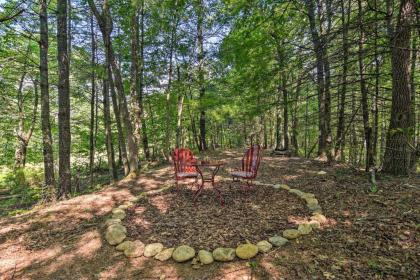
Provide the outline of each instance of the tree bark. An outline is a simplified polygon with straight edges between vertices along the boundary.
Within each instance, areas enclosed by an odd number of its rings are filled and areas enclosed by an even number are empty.
[[[52,140],[50,117],[49,89],[48,68],[48,50],[49,46],[48,41],[48,23],[47,0],[41,0],[40,3],[40,45],[40,81],[41,103],[41,124],[43,148],[44,168],[44,182],[52,197],[54,195],[56,182],[55,182],[53,153]]]
[[[204,109],[203,100],[205,95],[204,62],[204,43],[203,30],[204,8],[204,4],[202,0],[199,0],[197,7],[197,37],[198,51],[197,55],[198,63],[198,80],[199,86],[200,108],[200,150],[207,150],[206,135],[206,113]]]
[[[181,137],[182,119],[183,107],[185,94],[182,90],[181,92],[178,92],[177,109],[177,117],[176,136],[176,147],[178,147],[178,149],[181,145]],[[180,69],[178,65],[177,72],[178,82],[180,82]]]
[[[358,23],[360,30],[358,44],[358,54],[359,74],[360,82],[361,100],[363,121],[364,135],[364,139],[366,148],[365,163],[365,171],[369,172],[374,165],[374,158],[372,142],[372,129],[370,125],[369,115],[368,96],[368,90],[366,84],[364,71],[365,71],[364,59],[365,53],[364,47],[365,35],[363,19],[363,12],[362,1],[358,0]]]
[[[145,42],[144,37],[145,32],[144,29],[144,0],[142,0],[140,10],[140,30],[141,34],[140,35],[140,67],[139,72],[140,70],[139,77],[140,78],[139,82],[138,101],[140,109],[141,117],[141,129],[142,135],[143,149],[146,160],[150,160],[150,153],[148,140],[147,127],[145,116],[144,106],[143,102],[144,90],[144,70],[145,66],[144,51],[144,46]]]
[[[112,26],[112,19],[109,10],[109,5],[108,0],[104,1],[102,15],[100,14],[93,1],[94,0],[88,0],[88,3],[97,20],[103,36],[105,47],[108,51],[107,55],[109,59],[109,63],[113,73],[115,86],[117,90],[119,101],[119,107],[123,121],[127,145],[129,169],[131,174],[132,172],[135,176],[138,172],[138,151],[137,146],[133,132],[130,115],[124,90],[120,69],[113,50],[111,38]]]
[[[94,181],[93,170],[94,163],[95,157],[95,139],[94,135],[95,117],[95,111],[96,89],[96,80],[95,82],[96,76],[95,70],[96,60],[96,42],[94,26],[93,15],[91,15],[90,23],[91,33],[91,66],[92,70],[91,75],[91,89],[90,112],[90,116],[89,139],[89,162],[90,182],[90,186],[93,186]]]
[[[285,75],[283,75],[282,80],[283,103],[283,149],[285,150],[289,150],[289,145],[288,126],[289,119],[288,116],[288,93],[286,87],[287,81]]]
[[[130,54],[131,58],[131,66],[130,85],[131,103],[133,111],[134,119],[134,137],[135,135],[137,145],[139,145],[141,140],[141,113],[138,99],[140,88],[140,76],[138,56],[139,42],[140,38],[139,33],[139,18],[138,14],[139,10],[135,3],[131,8],[132,9],[130,19],[130,26],[131,50]]]
[[[103,98],[104,114],[104,118],[105,134],[106,138],[105,140],[106,144],[108,164],[109,174],[111,182],[115,182],[118,178],[117,173],[115,162],[115,157],[112,138],[111,122],[110,117],[109,94],[109,89],[108,82],[105,78],[103,81]]]
[[[120,151],[120,155],[124,171],[124,175],[128,175],[130,171],[130,167],[128,162],[127,153],[126,143],[125,139],[124,132],[121,120],[121,115],[117,98],[117,95],[115,91],[115,88],[113,80],[112,71],[110,66],[109,63],[107,67],[108,69],[108,78],[110,90],[113,109],[117,128],[118,136],[118,140]]]
[[[327,157],[327,135],[326,104],[325,88],[324,65],[324,52],[321,38],[318,31],[316,27],[315,6],[313,0],[305,0],[310,27],[310,31],[316,57],[317,81],[318,100],[319,118],[319,134],[318,155],[321,159]]]
[[[59,143],[59,180],[60,190],[59,197],[67,198],[71,190],[71,180],[70,161],[71,145],[70,122],[70,96],[69,73],[69,65],[67,33],[67,0],[57,0],[57,29],[58,71],[58,104],[59,108],[58,113]]]
[[[390,123],[387,134],[387,141],[383,168],[385,172],[397,175],[407,175],[410,170],[412,150],[411,151],[410,144],[412,147],[414,131],[411,112],[412,108],[411,104],[410,73],[410,36],[415,4],[413,0],[401,0],[400,8],[397,23],[391,45],[392,87],[392,95],[391,116]]]
[[[344,155],[345,135],[344,131],[345,121],[345,109],[347,86],[348,58],[348,51],[349,47],[348,42],[348,28],[351,10],[350,0],[346,11],[344,1],[345,0],[341,0],[341,13],[342,33],[343,55],[343,65],[341,83],[342,83],[341,88],[339,100],[338,118],[337,133],[337,140],[335,148],[335,160],[339,161],[344,160]],[[347,15],[347,21],[346,18],[346,13]]]

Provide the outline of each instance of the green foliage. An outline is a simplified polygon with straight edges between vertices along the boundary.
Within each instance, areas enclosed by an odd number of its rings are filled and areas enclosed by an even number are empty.
[[[0,200],[0,215],[9,214],[16,214],[34,204],[40,200],[41,196],[43,180],[43,170],[39,168],[31,167],[21,168],[16,170],[12,170],[7,168],[3,168],[0,173],[0,190],[5,196],[10,198]]]

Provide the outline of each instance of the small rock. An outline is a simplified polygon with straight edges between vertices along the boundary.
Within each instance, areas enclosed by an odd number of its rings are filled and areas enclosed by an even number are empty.
[[[276,247],[280,247],[284,245],[288,242],[289,242],[288,239],[275,235],[277,236],[274,236],[269,238],[269,242],[274,246]]]
[[[118,210],[119,209],[125,210],[129,208],[129,206],[125,204],[121,204],[123,205],[118,206]]]
[[[141,240],[137,240],[133,242],[132,242],[130,246],[125,249],[124,252],[125,256],[129,258],[133,258],[142,256],[145,250],[145,244],[140,241]]]
[[[316,173],[319,175],[325,175],[328,173],[324,171],[320,171]]]
[[[289,192],[295,194],[300,197],[301,196],[303,195],[303,192],[297,189],[289,189]]]
[[[212,254],[214,259],[217,261],[222,261],[222,262],[226,261],[230,261],[234,259],[235,257],[235,249],[231,248],[222,248],[220,247],[213,250]]]
[[[298,227],[298,231],[299,231],[301,235],[306,235],[310,233],[311,231],[312,233],[312,226],[309,224],[300,224]]]
[[[304,193],[301,197],[306,200],[306,199],[311,198],[315,198],[315,195],[312,193]]]
[[[258,248],[257,246],[253,244],[247,243],[248,244],[243,244],[239,245],[236,249],[236,254],[239,258],[244,259],[250,259],[254,257],[258,254]]]
[[[298,230],[294,229],[287,229],[283,231],[283,237],[289,239],[295,239],[299,237],[300,236],[300,232]]]
[[[105,238],[111,246],[112,245],[116,245],[122,242],[126,237],[126,228],[124,227],[120,224],[115,224],[108,227],[105,233]]]
[[[304,198],[307,204],[319,204],[318,200],[316,198],[306,197],[308,198]]]
[[[199,264],[199,258],[198,257],[194,257],[191,262],[192,265],[196,265]]]
[[[261,253],[265,253],[269,251],[272,247],[272,244],[269,242],[265,240],[264,240],[262,241],[261,241],[257,243],[258,251]]]
[[[290,190],[291,189],[288,185],[284,184],[281,184],[280,187],[281,188],[285,190]]]
[[[112,216],[113,219],[118,219],[123,220],[126,216],[126,214],[124,210],[118,208],[114,208],[112,211],[113,215]]]
[[[307,207],[312,211],[318,211],[323,209],[318,205],[320,204],[315,203],[317,204],[313,203],[309,203],[311,204],[307,204]]]
[[[321,224],[326,223],[327,221],[327,219],[324,215],[320,214],[316,214],[312,216],[311,219],[311,220],[315,220],[319,222]]]
[[[121,243],[117,246],[116,245],[116,250],[119,251],[124,251],[129,247],[133,245],[133,241],[125,241]]]
[[[165,261],[170,259],[173,253],[174,249],[175,248],[168,248],[166,249],[165,249],[159,253],[155,256],[155,259],[162,261]]]
[[[163,244],[159,243],[153,243],[145,246],[144,252],[144,256],[147,257],[153,257],[155,256],[163,250]]]
[[[174,250],[172,254],[172,258],[177,262],[183,262],[187,261],[191,259],[195,256],[195,251],[192,247],[185,245],[181,245]]]
[[[111,219],[107,219],[105,222],[105,226],[108,226],[106,227],[116,224],[120,224],[121,222],[121,220],[120,219],[116,219],[110,218]]]
[[[313,220],[312,219],[309,223],[313,229],[319,229],[321,225],[319,221]]]
[[[214,259],[212,253],[208,251],[204,250],[200,250],[198,253],[198,257],[201,263],[204,264],[210,264],[214,262]]]

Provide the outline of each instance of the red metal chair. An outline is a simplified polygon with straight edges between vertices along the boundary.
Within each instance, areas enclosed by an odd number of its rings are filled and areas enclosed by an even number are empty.
[[[196,160],[191,150],[184,148],[177,148],[172,151],[172,159],[174,166],[176,187],[178,188],[178,181],[194,178],[195,182],[196,186],[197,184],[199,174],[196,169],[196,167],[187,164],[185,163],[192,162]]]
[[[254,145],[246,151],[243,157],[242,161],[242,165],[240,169],[236,169],[230,172],[234,182],[238,182],[244,180],[246,184],[246,187],[251,188],[253,185],[252,181],[256,178],[261,158],[261,147],[258,145]]]

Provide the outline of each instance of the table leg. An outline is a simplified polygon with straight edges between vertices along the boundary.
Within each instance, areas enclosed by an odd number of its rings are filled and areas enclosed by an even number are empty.
[[[193,200],[194,204],[195,204],[198,197],[201,193],[204,187],[204,177],[201,170],[200,170],[197,165],[196,169],[200,175],[202,183],[201,181],[201,183],[198,187],[197,191],[195,192],[193,196]]]
[[[224,200],[220,190],[215,186],[215,177],[219,169],[219,166],[218,166],[213,170],[212,174],[212,178],[211,181],[213,189],[218,197],[222,207],[224,206]]]

